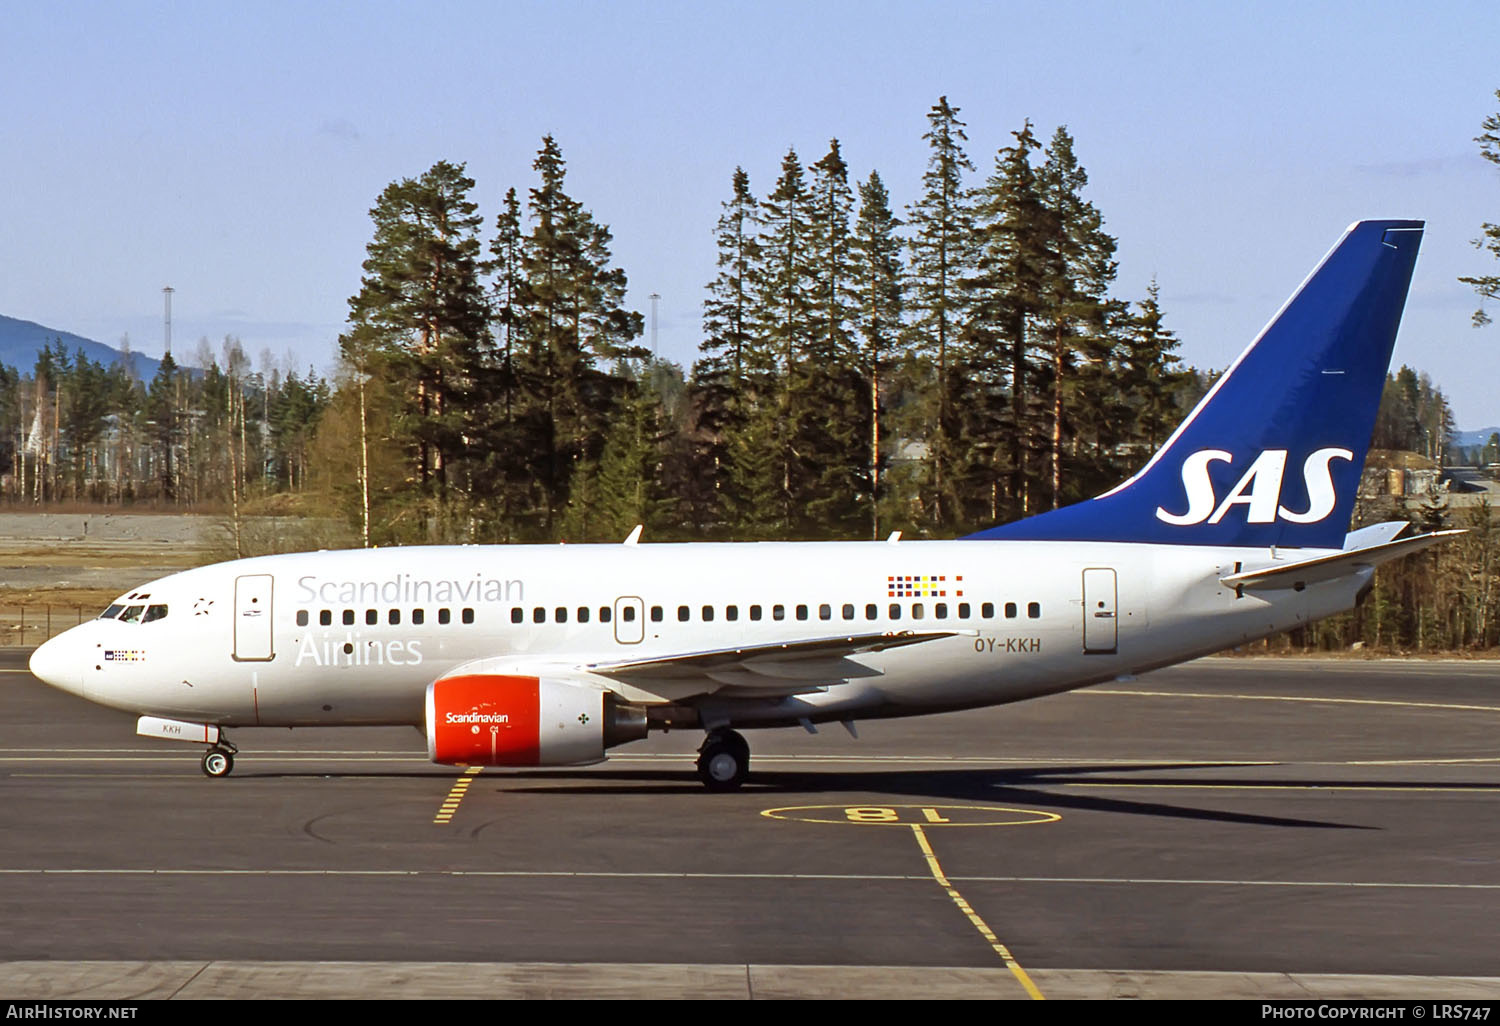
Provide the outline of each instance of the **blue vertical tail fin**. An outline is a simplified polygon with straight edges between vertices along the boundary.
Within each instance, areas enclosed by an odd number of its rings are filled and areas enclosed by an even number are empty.
[[[969,536],[976,539],[1087,540],[1245,546],[1341,547],[1349,522],[1422,234],[1422,221],[1388,220],[1356,222],[1141,471],[1120,486],[1093,499]]]

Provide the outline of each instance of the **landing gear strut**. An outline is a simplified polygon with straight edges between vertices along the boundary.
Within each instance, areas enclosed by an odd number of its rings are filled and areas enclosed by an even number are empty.
[[[220,778],[228,776],[233,771],[234,757],[238,748],[228,741],[221,733],[219,741],[207,750],[203,757],[201,764],[203,773],[212,778]]]
[[[719,792],[736,790],[744,783],[749,771],[749,745],[741,734],[726,728],[718,728],[709,732],[699,750],[697,770],[700,779],[709,790]]]

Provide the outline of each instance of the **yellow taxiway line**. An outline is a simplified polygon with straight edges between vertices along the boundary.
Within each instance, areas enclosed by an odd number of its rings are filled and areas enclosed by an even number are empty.
[[[459,779],[455,782],[432,822],[439,825],[449,823],[460,804],[474,778],[481,772],[483,767],[469,767]]]
[[[938,884],[943,887],[950,898],[975,927],[1001,958],[1033,1000],[1044,1000],[1043,995],[1029,976],[985,922],[954,887],[945,874],[926,836],[922,824],[912,823],[911,828],[926,860],[930,872]]]

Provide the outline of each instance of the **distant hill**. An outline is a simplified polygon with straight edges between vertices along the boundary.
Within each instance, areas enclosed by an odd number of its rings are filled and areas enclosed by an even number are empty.
[[[1493,434],[1500,433],[1500,427],[1488,427],[1476,431],[1456,432],[1454,436],[1454,446],[1465,448],[1473,446],[1485,446]]]
[[[123,354],[111,346],[72,333],[51,328],[32,322],[0,315],[0,362],[28,374],[34,369],[38,351],[55,339],[60,339],[70,353],[82,350],[89,358],[106,366],[118,365],[124,358]],[[148,381],[156,374],[160,360],[132,352],[130,359],[137,377]]]

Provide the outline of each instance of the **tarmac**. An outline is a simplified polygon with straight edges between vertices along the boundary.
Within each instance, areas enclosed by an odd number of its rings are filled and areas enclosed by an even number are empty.
[[[587,769],[474,772],[429,764],[414,729],[240,730],[235,775],[214,781],[199,773],[197,747],[134,737],[132,718],[51,690],[29,676],[23,650],[1,650],[0,667],[0,998],[404,997],[1041,998],[1500,998],[1494,923],[1500,920],[1500,665],[1488,662],[1208,659],[1118,683],[995,709],[859,724],[858,740],[839,728],[750,732],[753,776],[739,793],[708,794],[691,773],[698,732],[654,735]]]

